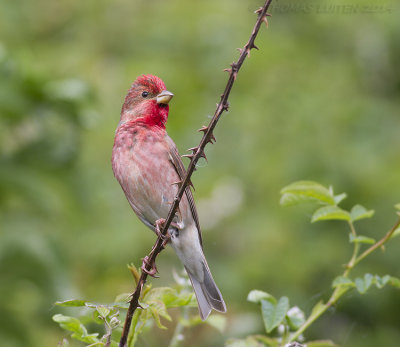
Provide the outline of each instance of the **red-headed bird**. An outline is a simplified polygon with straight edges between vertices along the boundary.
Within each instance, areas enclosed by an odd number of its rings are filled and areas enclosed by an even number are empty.
[[[148,75],[142,75],[133,83],[126,97],[122,108],[120,121],[117,127],[112,155],[112,166],[115,177],[119,182],[132,208],[141,221],[152,230],[157,232],[157,225],[162,219],[167,217],[169,210],[178,190],[177,182],[181,181],[185,174],[185,169],[175,144],[166,132],[165,125],[167,121],[169,109],[168,103],[174,95],[167,90],[162,80],[156,76]],[[171,245],[183,264],[188,274],[197,298],[200,315],[203,320],[208,317],[212,309],[222,312],[226,312],[226,306],[219,289],[213,279],[203,253],[201,232],[197,213],[192,193],[188,186],[180,203],[177,215],[168,231]]]

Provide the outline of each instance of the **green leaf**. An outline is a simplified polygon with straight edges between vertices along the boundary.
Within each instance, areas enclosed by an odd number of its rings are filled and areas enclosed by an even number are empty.
[[[101,306],[97,306],[96,309],[100,316],[104,318],[105,318],[109,315],[110,311],[109,309],[105,307],[100,305]]]
[[[400,288],[400,279],[396,277],[390,276],[390,278],[388,282],[390,285],[396,288]]]
[[[306,201],[310,201],[310,198],[309,198],[305,196],[298,195],[291,193],[286,193],[281,196],[280,203],[281,206],[290,206],[299,204]]]
[[[375,211],[373,210],[368,210],[364,207],[360,205],[354,205],[350,212],[350,217],[352,222],[354,222],[361,219],[370,218],[374,215]]]
[[[363,278],[356,278],[355,281],[356,288],[360,294],[365,294],[372,284],[374,277],[373,275],[366,273]]]
[[[276,305],[277,301],[273,296],[266,292],[258,290],[252,290],[248,295],[247,299],[249,302],[260,303],[262,299],[263,300],[266,300],[271,302]]]
[[[83,300],[73,299],[69,299],[71,300],[59,301],[58,301],[54,304],[58,306],[69,307],[80,307],[85,306],[85,303],[87,303]]]
[[[288,310],[286,317],[286,320],[290,328],[294,331],[298,329],[302,326],[305,321],[305,315],[303,311],[299,309],[296,305]]]
[[[349,242],[352,243],[358,243],[373,244],[377,241],[376,240],[372,238],[360,235],[355,237],[354,236],[352,233],[349,233]]]
[[[284,319],[289,308],[289,301],[287,297],[281,297],[277,303],[275,304],[268,300],[261,300],[261,306],[264,323],[267,333],[269,333],[280,324],[281,324]]]
[[[162,325],[159,312],[158,311],[155,307],[151,306],[149,308],[152,315],[157,326],[161,329],[162,329],[166,330],[168,328],[163,325]]]
[[[391,277],[390,275],[386,275],[381,278],[380,276],[376,275],[375,276],[375,283],[376,287],[380,289],[384,287],[389,281]]]
[[[317,221],[326,220],[345,220],[349,221],[350,219],[350,214],[346,211],[336,206],[324,206],[315,211],[312,217],[311,222],[313,223]]]
[[[318,201],[324,204],[335,205],[335,200],[333,194],[333,192],[320,184],[316,182],[310,181],[299,181],[291,184],[285,187],[281,191],[282,196],[281,200],[281,204],[285,206],[296,203],[306,200]],[[288,197],[284,197],[287,193]]]
[[[313,341],[307,342],[307,347],[336,347],[339,345],[336,345],[333,341],[329,340],[317,340]]]
[[[57,314],[52,317],[53,321],[54,321],[59,324],[61,328],[74,332],[78,332],[81,333],[82,331],[82,327],[84,328],[80,321],[76,318],[67,316],[61,314]]]
[[[218,314],[214,314],[214,315],[209,316],[206,321],[206,323],[218,330],[221,333],[223,333],[225,329],[226,325],[226,318],[223,316]]]
[[[150,303],[156,301],[161,301],[165,304],[167,308],[174,307],[188,306],[193,307],[197,307],[197,303],[194,296],[193,292],[187,292],[183,291],[179,293],[177,290],[169,287],[161,287],[157,288],[153,288],[147,293],[143,299],[144,303]]]
[[[356,286],[355,285],[355,284],[350,278],[342,276],[337,276],[332,283],[332,287],[335,288],[339,286],[352,287]]]
[[[390,238],[391,239],[400,235],[400,225],[399,228],[398,226],[392,234]]]
[[[62,315],[63,314],[57,314],[52,317],[53,321],[57,322],[60,326],[62,328],[69,331],[73,332],[72,337],[78,340],[91,344],[99,342],[98,335],[97,333],[93,334],[88,334],[86,329],[84,325],[76,318]]]
[[[132,294],[130,293],[124,293],[117,295],[117,297],[115,299],[115,303],[128,303],[130,300]]]
[[[400,203],[394,205],[395,209],[400,210]]]
[[[344,193],[334,196],[335,205],[337,205],[346,198],[347,198],[347,194],[345,193]]]

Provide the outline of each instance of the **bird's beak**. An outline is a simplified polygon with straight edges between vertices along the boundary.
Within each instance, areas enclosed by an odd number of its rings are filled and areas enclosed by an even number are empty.
[[[158,94],[156,100],[158,105],[159,104],[168,104],[171,99],[175,95],[167,90],[165,90]]]

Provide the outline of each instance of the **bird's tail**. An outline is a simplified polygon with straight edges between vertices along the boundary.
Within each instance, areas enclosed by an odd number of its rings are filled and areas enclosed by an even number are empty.
[[[190,271],[185,265],[185,267],[190,279],[197,299],[199,310],[200,316],[203,321],[208,317],[212,309],[221,312],[226,312],[226,306],[219,289],[214,281],[205,259],[202,263],[203,269],[203,280],[201,281],[193,274]]]

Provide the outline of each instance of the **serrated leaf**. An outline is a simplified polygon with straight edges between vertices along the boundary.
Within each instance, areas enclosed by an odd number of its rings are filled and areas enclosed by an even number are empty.
[[[161,324],[161,322],[159,313],[155,307],[150,306],[150,311],[154,320],[156,324],[160,329],[164,329],[165,330],[168,328]]]
[[[109,315],[110,311],[109,309],[105,307],[100,305],[101,306],[97,306],[96,309],[100,316],[104,318],[105,318]]]
[[[300,202],[310,201],[310,198],[291,193],[285,193],[284,195],[283,193],[280,199],[280,205],[285,206],[290,206],[298,204],[302,203]]]
[[[267,300],[261,300],[261,306],[264,323],[267,333],[269,333],[280,324],[281,324],[284,319],[289,308],[289,301],[287,297],[281,297],[277,303],[277,305]]]
[[[129,302],[132,294],[130,293],[124,293],[117,295],[117,297],[115,299],[115,303],[125,303]]]
[[[390,285],[396,288],[400,288],[400,279],[396,277],[390,276],[390,278],[388,282]]]
[[[313,341],[307,342],[307,347],[336,347],[339,345],[336,345],[333,341],[329,340],[317,340]]]
[[[286,320],[290,328],[294,331],[298,329],[305,321],[305,314],[299,307],[295,306],[291,308],[287,312],[286,316]]]
[[[221,333],[223,333],[225,329],[226,325],[226,319],[225,317],[221,315],[215,314],[216,315],[212,315],[207,318],[206,323],[218,330]]]
[[[335,288],[339,286],[343,286],[354,287],[355,285],[355,284],[350,278],[342,276],[339,276],[335,278],[332,283],[332,287]]]
[[[367,210],[366,208],[361,205],[358,205],[358,204],[354,206],[353,207],[350,212],[350,217],[352,222],[356,222],[355,221],[367,218],[371,218],[374,215],[375,211],[373,210]]]
[[[376,240],[372,238],[360,235],[355,237],[354,236],[352,233],[349,233],[349,242],[352,243],[358,243],[373,244],[377,241]]]
[[[247,299],[249,302],[260,303],[262,299],[263,300],[266,300],[272,302],[273,304],[277,304],[277,301],[273,296],[266,292],[259,290],[252,290],[248,295]]]
[[[61,314],[57,314],[52,317],[53,321],[57,322],[60,326],[62,328],[69,331],[73,332],[72,337],[76,339],[90,344],[98,342],[100,340],[97,338],[98,334],[97,333],[93,334],[88,334],[86,329],[84,325],[76,318],[67,316]]]
[[[71,300],[59,301],[55,302],[55,305],[59,306],[68,307],[80,307],[85,306],[85,303],[87,303],[83,300],[73,299],[69,299]]]
[[[78,319],[73,317],[67,316],[60,314],[55,314],[52,318],[55,322],[59,324],[63,329],[68,330],[74,332],[82,333],[82,326],[84,329],[84,327]]]
[[[335,205],[337,205],[345,199],[347,198],[347,194],[345,193],[344,193],[334,196]]]
[[[328,189],[322,185],[316,182],[310,181],[299,181],[291,184],[285,187],[281,191],[281,195],[287,194],[291,194],[299,197],[298,202],[306,200],[318,201],[322,203],[331,205],[335,205],[335,202],[332,191]],[[295,201],[294,196],[289,196],[286,198],[286,202],[291,200]]]
[[[291,316],[287,315],[286,318],[288,324],[291,329],[291,330],[295,331],[299,329],[303,324],[305,321],[305,319],[301,317],[293,316]]]
[[[155,288],[150,290],[143,299],[144,302],[149,303],[153,301],[161,301],[165,304],[167,308],[174,307],[188,306],[193,307],[197,307],[197,303],[193,294],[194,293],[183,292],[183,291],[179,293],[178,291],[172,288],[166,287]]]
[[[312,217],[311,222],[313,223],[317,221],[326,220],[344,220],[349,221],[350,219],[350,214],[346,211],[336,206],[324,206],[315,211]]]
[[[375,283],[376,287],[380,289],[384,287],[389,281],[391,277],[390,275],[386,275],[382,277],[375,275]]]
[[[356,278],[354,282],[355,282],[356,287],[357,291],[361,294],[365,294],[370,287],[374,278],[374,276],[370,274],[365,274],[363,278]]]

